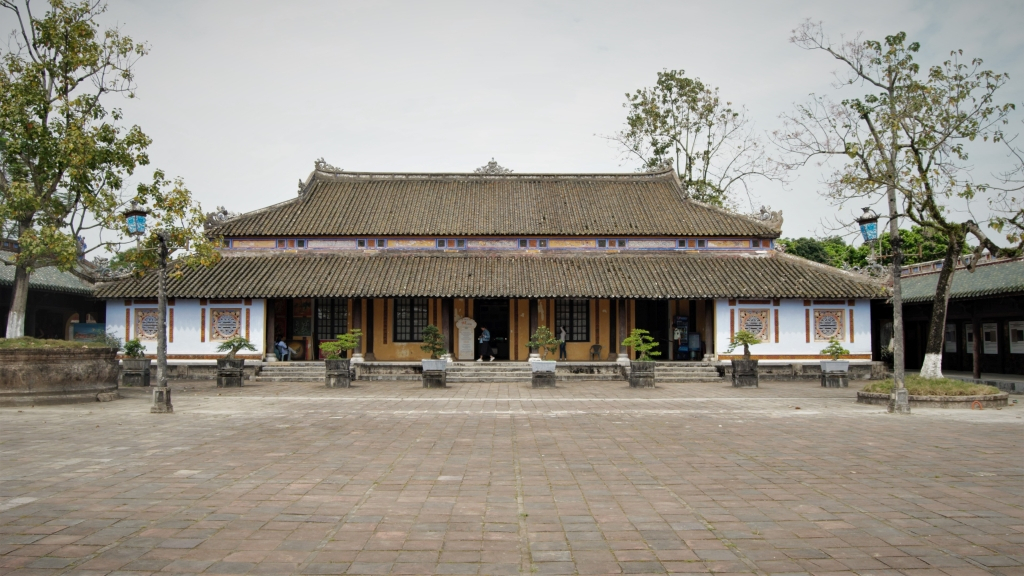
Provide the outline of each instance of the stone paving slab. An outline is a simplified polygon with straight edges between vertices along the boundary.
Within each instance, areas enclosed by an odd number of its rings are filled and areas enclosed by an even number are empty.
[[[147,390],[132,390],[118,402],[0,410],[0,574],[835,574],[940,576],[1024,574],[1024,406],[985,411],[919,409],[909,416],[886,415],[879,407],[855,405],[855,389],[824,389],[807,382],[771,382],[758,389],[734,389],[724,383],[663,385],[653,389],[631,389],[621,382],[565,383],[552,390],[504,384],[465,384],[425,391],[415,382],[367,382],[348,389],[328,389],[315,383],[264,383],[220,390],[208,382],[174,382],[175,415],[149,414]]]

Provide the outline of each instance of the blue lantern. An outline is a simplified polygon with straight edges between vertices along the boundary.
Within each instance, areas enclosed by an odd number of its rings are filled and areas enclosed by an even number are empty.
[[[140,237],[145,234],[146,228],[146,219],[148,212],[141,209],[135,201],[132,201],[132,207],[124,213],[129,233],[133,236]]]
[[[865,207],[862,214],[857,220],[864,241],[869,243],[878,239],[878,231],[877,224],[879,217],[870,207]]]

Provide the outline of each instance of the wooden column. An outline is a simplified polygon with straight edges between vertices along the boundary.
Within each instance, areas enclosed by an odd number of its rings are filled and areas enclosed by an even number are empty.
[[[317,360],[319,356],[318,329],[318,299],[314,297],[312,300],[312,314],[311,323],[312,327],[311,332],[311,344],[310,348],[311,356],[308,360]]]
[[[618,342],[622,342],[628,335],[628,302],[623,299],[618,301]],[[628,353],[627,349],[623,349],[622,352]]]
[[[714,347],[715,340],[714,327],[714,319],[715,311],[714,300],[705,300],[704,302],[705,312],[704,310],[705,326],[704,330],[705,336],[705,348],[707,353],[711,354],[715,352]]]
[[[452,299],[442,299],[441,304],[441,326],[440,326],[448,353],[453,353],[452,324]]]

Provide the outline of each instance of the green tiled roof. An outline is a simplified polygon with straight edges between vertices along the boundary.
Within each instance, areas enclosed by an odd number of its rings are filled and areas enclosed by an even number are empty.
[[[973,298],[1018,293],[1024,293],[1024,259],[1014,259],[979,265],[973,273],[959,267],[954,274],[951,295],[951,299]],[[934,298],[939,272],[903,278],[902,283],[903,301],[909,303],[930,301]]]
[[[91,295],[93,291],[93,287],[83,280],[69,272],[62,272],[53,267],[43,267],[33,271],[29,278],[29,289],[46,290],[76,294]],[[15,266],[0,263],[0,286],[13,286],[15,275]],[[0,251],[0,260],[10,261],[15,254],[8,252]]]

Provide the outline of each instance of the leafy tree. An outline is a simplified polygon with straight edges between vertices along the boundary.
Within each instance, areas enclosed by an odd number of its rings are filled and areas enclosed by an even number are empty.
[[[246,338],[242,336],[237,336],[221,343],[216,350],[219,352],[227,352],[226,359],[234,359],[237,353],[242,350],[253,351],[257,350],[255,346]]]
[[[561,344],[561,340],[556,339],[547,326],[539,326],[535,332],[530,338],[526,345],[530,350],[540,350],[545,361],[548,353],[554,353]]]
[[[825,247],[822,241],[813,238],[803,237],[795,239],[781,239],[778,241],[784,248],[786,252],[812,261],[832,265],[832,260],[831,256]]]
[[[625,154],[641,161],[644,170],[673,164],[689,196],[696,200],[718,206],[735,208],[740,190],[749,198],[751,183],[759,179],[783,180],[782,166],[769,158],[744,109],[721,99],[717,87],[712,87],[695,78],[688,78],[683,70],[666,70],[658,73],[656,85],[626,95],[627,127],[613,137]]]
[[[346,333],[337,335],[336,340],[321,342],[319,346],[320,350],[326,354],[326,359],[341,359],[343,355],[347,355],[348,352],[357,348],[362,337],[362,333],[360,329],[354,329]]]
[[[136,168],[150,163],[146,151],[151,141],[138,126],[121,127],[122,112],[103,105],[109,95],[134,96],[133,64],[146,53],[146,47],[114,29],[100,31],[96,18],[105,11],[105,6],[95,1],[50,0],[50,10],[40,17],[33,14],[27,1],[21,8],[12,0],[0,0],[0,7],[10,11],[19,24],[10,38],[12,48],[0,57],[0,231],[17,240],[21,252],[2,264],[16,266],[12,303],[7,324],[7,338],[23,336],[29,276],[35,267],[52,266],[69,271],[85,253],[117,246],[118,240],[106,240],[84,250],[80,238],[89,230],[124,230],[125,224],[120,214],[124,204],[118,192]],[[146,202],[146,193],[140,192],[134,199]]]
[[[945,237],[944,267],[938,279],[922,375],[930,378],[941,377],[941,351],[947,304],[956,262],[970,233],[979,243],[978,251],[986,248],[996,255],[1015,251],[998,248],[974,220],[958,220],[948,203],[955,198],[969,202],[989,190],[990,185],[973,181],[967,151],[972,142],[1003,141],[1002,127],[1014,105],[995,103],[995,94],[1007,81],[1006,75],[982,69],[981,59],[962,62],[962,51],[952,51],[950,59],[924,70],[913,60],[921,45],[908,41],[904,32],[888,36],[882,41],[855,39],[834,47],[819,25],[808,21],[795,30],[791,40],[801,48],[824,52],[839,62],[846,75],[841,78],[844,85],[865,86],[867,93],[836,102],[827,97],[815,97],[785,117],[786,129],[775,134],[777,143],[797,157],[796,166],[815,158],[842,162],[827,180],[827,195],[838,204],[854,200],[887,198],[891,215],[899,213],[931,235]],[[898,275],[894,280],[896,388],[903,388],[902,297]],[[894,267],[900,266],[901,237],[895,220],[891,220],[890,233],[896,259]]]
[[[731,353],[739,346],[743,346],[743,359],[747,361],[751,360],[751,356],[749,347],[763,342],[752,333],[746,330],[739,330],[730,341],[730,344],[726,351],[727,353]]]
[[[777,240],[787,252],[813,261],[841,268],[862,267],[866,265],[870,247],[865,244],[855,246],[848,244],[839,236],[832,236],[822,239],[811,238],[783,239]],[[933,234],[917,225],[910,228],[901,230],[900,235],[903,247],[903,264],[907,265],[943,259],[948,249],[948,240],[944,236]],[[891,263],[892,253],[891,235],[887,232],[880,235],[875,247],[877,260],[882,263]],[[968,254],[970,250],[968,246],[963,245],[960,254]]]

